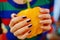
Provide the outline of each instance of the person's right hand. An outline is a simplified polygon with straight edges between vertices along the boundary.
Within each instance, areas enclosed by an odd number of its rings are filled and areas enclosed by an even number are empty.
[[[24,39],[28,36],[31,31],[30,30],[31,25],[32,26],[32,24],[30,24],[30,21],[32,20],[28,19],[26,18],[28,17],[22,16],[23,17],[19,16],[21,17],[16,17],[16,14],[12,14],[11,16],[12,18],[9,25],[10,26],[10,30],[16,37],[20,39]]]

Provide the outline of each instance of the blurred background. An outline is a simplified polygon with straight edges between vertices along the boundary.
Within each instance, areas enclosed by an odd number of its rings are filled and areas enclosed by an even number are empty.
[[[60,0],[54,0],[54,5],[53,12],[54,22],[52,26],[53,26],[53,31],[52,32],[47,34],[47,39],[50,40],[60,40]]]

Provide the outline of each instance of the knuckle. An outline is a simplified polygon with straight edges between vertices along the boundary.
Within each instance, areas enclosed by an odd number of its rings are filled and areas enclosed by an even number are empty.
[[[29,29],[30,26],[25,26],[26,27],[22,28],[26,30]]]
[[[9,27],[11,27],[11,24],[9,24]]]
[[[49,14],[48,15],[51,19],[51,15]]]
[[[10,20],[9,27],[11,27],[11,22]]]
[[[14,33],[15,36],[18,36],[16,35],[18,34]]]
[[[52,29],[51,28],[51,26],[47,26],[49,27],[48,30]]]
[[[50,10],[48,9],[44,9],[48,12],[50,12]]]
[[[14,19],[13,20],[12,18],[11,23],[14,23]]]
[[[50,14],[46,14],[46,16],[50,17]]]
[[[52,20],[50,18],[50,23],[52,23]]]
[[[12,29],[9,31],[13,33]]]

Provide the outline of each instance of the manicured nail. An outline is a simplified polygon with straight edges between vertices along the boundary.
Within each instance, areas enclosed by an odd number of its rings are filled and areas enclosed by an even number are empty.
[[[27,22],[30,22],[32,20],[28,19]]]
[[[31,31],[27,32],[30,33],[31,33]]]
[[[22,16],[23,19],[28,18],[26,16]]]
[[[31,23],[28,27],[30,28],[32,25]]]
[[[17,16],[14,12],[11,16],[13,19],[13,17],[17,17]]]

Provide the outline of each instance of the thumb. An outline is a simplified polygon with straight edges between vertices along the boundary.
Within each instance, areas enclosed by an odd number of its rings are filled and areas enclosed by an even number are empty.
[[[11,16],[11,18],[14,18],[18,16],[14,13],[12,13]]]

